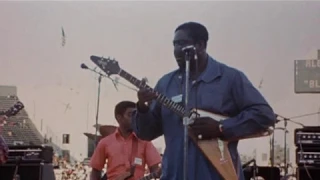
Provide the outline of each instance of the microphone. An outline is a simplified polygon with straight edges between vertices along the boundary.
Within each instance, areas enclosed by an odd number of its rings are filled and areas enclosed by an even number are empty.
[[[86,64],[82,63],[81,66],[82,69],[88,69],[88,66]]]
[[[195,46],[191,45],[187,46],[186,46],[182,48],[182,51],[185,52],[195,51],[196,50]]]

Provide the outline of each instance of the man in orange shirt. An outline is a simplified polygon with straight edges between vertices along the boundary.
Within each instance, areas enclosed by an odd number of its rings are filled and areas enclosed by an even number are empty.
[[[119,125],[116,131],[112,134],[100,140],[91,158],[90,164],[92,168],[90,179],[93,180],[101,180],[101,172],[107,160],[107,174],[108,180],[124,180],[126,176],[130,176],[130,171],[134,166],[134,173],[130,179],[131,180],[138,180],[144,176],[145,169],[145,165],[148,165],[151,173],[158,171],[161,160],[161,156],[151,142],[145,141],[138,139],[136,135],[132,132],[131,125],[131,117],[133,112],[136,108],[136,104],[134,102],[126,101],[122,101],[116,105],[114,112],[117,121]]]

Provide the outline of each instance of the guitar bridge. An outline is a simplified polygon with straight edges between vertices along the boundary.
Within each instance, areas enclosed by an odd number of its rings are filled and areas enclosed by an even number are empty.
[[[194,110],[190,111],[190,112],[188,120],[189,118],[188,123],[188,125],[193,124],[196,119],[200,117],[200,116],[199,112],[198,114],[196,110]]]
[[[221,156],[220,159],[221,162],[227,161],[225,160],[224,151],[224,144],[222,140],[218,139],[217,138],[218,143],[218,147],[220,151]]]

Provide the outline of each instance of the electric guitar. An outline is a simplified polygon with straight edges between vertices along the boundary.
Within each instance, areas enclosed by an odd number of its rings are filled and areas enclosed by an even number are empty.
[[[191,133],[189,133],[189,136],[195,143],[201,151],[219,173],[223,179],[228,180],[238,180],[238,176],[232,161],[228,147],[228,143],[232,140],[224,141],[220,139],[202,140],[197,138]],[[120,67],[117,61],[113,59],[100,57],[96,56],[91,56],[90,59],[101,69],[109,76],[112,75],[118,75],[125,79],[135,86],[140,89],[147,89],[157,94],[156,101],[168,109],[174,112],[181,117],[185,117],[184,116],[186,112],[185,108],[181,105],[176,103],[169,98],[157,92],[152,88],[142,81],[138,79],[129,73],[122,69]],[[228,117],[198,109],[194,109],[188,112],[190,119],[194,119],[197,117],[209,117],[218,121],[222,121],[228,118]],[[241,139],[255,138],[269,135],[273,132],[271,128],[264,131],[265,132],[260,132],[254,135],[240,138]]]
[[[0,121],[4,121],[8,118],[15,115],[24,108],[24,104],[19,101],[16,103],[6,111],[0,111]],[[3,138],[0,135],[0,164],[3,163],[5,163],[8,157],[8,148]]]
[[[151,180],[157,178],[159,178],[161,175],[161,169],[158,170],[158,171],[151,173],[139,179],[140,180]],[[126,173],[122,174],[115,179],[116,180],[126,180],[133,176],[134,172],[132,171],[128,171],[130,172],[124,172]]]

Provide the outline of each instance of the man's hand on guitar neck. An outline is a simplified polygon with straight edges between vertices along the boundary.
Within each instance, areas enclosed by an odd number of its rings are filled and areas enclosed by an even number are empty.
[[[151,100],[154,100],[157,96],[157,94],[156,93],[151,91],[148,89],[140,89],[137,94],[138,98],[138,100],[137,107],[139,111],[143,113],[143,112],[147,112],[149,109],[147,104],[145,103],[149,103],[153,101]],[[143,78],[141,82],[141,83],[146,84],[147,82],[146,78]]]
[[[196,119],[193,124],[190,125],[191,129],[193,134],[200,139],[206,139],[221,138],[223,135],[221,127],[221,124],[217,121],[211,118],[207,117],[202,117],[197,119]]]

